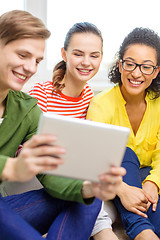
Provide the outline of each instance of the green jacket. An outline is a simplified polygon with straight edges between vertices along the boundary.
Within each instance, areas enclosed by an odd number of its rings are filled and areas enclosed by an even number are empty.
[[[5,118],[0,126],[0,178],[6,161],[8,157],[13,157],[17,150],[19,145],[22,144],[31,138],[37,132],[37,128],[40,115],[42,112],[37,105],[37,100],[30,96],[22,92],[15,92],[11,90],[8,92],[6,107],[3,117]],[[91,203],[94,199],[89,199],[86,201],[82,198],[81,191],[83,181],[60,177],[41,174],[40,173],[37,177],[46,190],[49,194],[56,198],[72,201],[76,201],[87,204]]]

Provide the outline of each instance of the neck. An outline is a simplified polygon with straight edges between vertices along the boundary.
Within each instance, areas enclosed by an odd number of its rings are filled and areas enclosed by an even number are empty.
[[[140,94],[136,95],[131,95],[125,90],[126,89],[122,87],[124,86],[120,86],[120,89],[123,97],[127,104],[134,105],[138,106],[136,105],[145,101],[146,92],[145,91]]]
[[[0,92],[0,107],[2,105],[3,106],[4,105],[4,101],[6,98],[8,94],[8,91],[4,92]]]
[[[4,110],[5,110],[6,101],[5,100],[7,96],[8,92],[6,93],[0,93],[0,118],[2,118]]]
[[[68,80],[65,76],[64,80],[65,84],[65,88],[62,91],[62,93],[70,97],[79,97],[81,94],[83,90],[86,83],[87,82],[83,82],[77,81],[79,82],[74,81],[74,78],[73,80],[69,79]]]

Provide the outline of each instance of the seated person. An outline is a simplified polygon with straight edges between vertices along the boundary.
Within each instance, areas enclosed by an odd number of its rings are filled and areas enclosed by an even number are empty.
[[[37,105],[37,101],[30,96],[20,91],[25,83],[36,73],[38,65],[43,58],[45,46],[45,40],[50,36],[50,32],[45,27],[41,20],[24,11],[15,10],[7,13],[0,16],[0,87],[0,117],[1,121],[0,128],[0,181],[17,181],[22,182],[30,180],[36,175],[44,187],[44,189],[30,191],[22,194],[5,197],[0,197],[0,231],[2,240],[10,239],[14,240],[42,239],[41,235],[48,232],[47,239],[63,239],[88,239],[91,233],[98,214],[101,208],[101,200],[114,198],[118,187],[121,182],[121,176],[125,175],[125,170],[121,168],[112,167],[109,174],[105,174],[101,175],[99,184],[77,180],[61,179],[61,181],[53,176],[45,175],[40,173],[46,170],[52,170],[64,163],[63,158],[58,159],[55,157],[65,154],[65,150],[61,146],[51,145],[55,140],[55,136],[49,135],[35,135],[41,111]],[[20,144],[23,144],[23,148],[18,157],[14,158],[14,154]]]
[[[38,100],[38,105],[42,111],[47,112],[53,112],[62,115],[76,118],[85,119],[88,107],[91,100],[93,96],[93,92],[88,83],[89,80],[98,72],[103,55],[103,40],[102,35],[100,31],[94,24],[86,22],[79,22],[81,23],[76,23],[71,27],[67,33],[65,38],[64,45],[61,49],[61,54],[63,60],[57,63],[53,70],[53,76],[52,81],[48,81],[41,83],[36,83],[29,92],[30,95],[34,97]],[[92,232],[94,239],[98,240],[104,238],[109,238],[113,240],[117,240],[117,238],[111,229],[112,229],[111,222],[112,222],[107,213],[102,209],[99,215],[94,228]]]
[[[160,175],[160,90],[159,86],[160,82],[160,38],[153,30],[145,28],[136,28],[127,35],[122,44],[117,55],[118,57],[116,61],[113,65],[109,73],[109,79],[116,84],[111,90],[100,93],[92,100],[87,114],[87,118],[100,122],[127,127],[131,130],[124,159],[121,165],[126,168],[127,172],[123,179],[123,181],[118,190],[115,202],[117,208],[120,213],[126,231],[130,239],[141,240],[158,240],[160,237],[160,199],[159,201]]]

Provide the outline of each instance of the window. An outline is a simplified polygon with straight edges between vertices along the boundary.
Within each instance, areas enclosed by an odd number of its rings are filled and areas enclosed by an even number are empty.
[[[50,71],[52,70],[54,65],[61,59],[60,50],[63,45],[64,38],[67,32],[72,25],[77,22],[86,21],[94,23],[102,32],[102,34],[104,41],[104,54],[99,73],[89,82],[95,90],[103,90],[109,83],[107,79],[107,74],[108,68],[111,63],[114,59],[114,57],[119,48],[120,45],[124,38],[133,28],[138,27],[147,27],[152,29],[160,33],[160,29],[159,24],[156,23],[159,21],[160,4],[160,0],[152,0],[151,4],[147,4],[145,0],[136,0],[132,1],[124,0],[109,0],[111,1],[101,0],[96,1],[94,0],[83,0],[79,1],[71,0],[61,0],[57,1],[49,0],[47,2],[47,21],[48,27],[52,33],[51,37],[48,41],[47,62],[48,60],[47,66]]]
[[[8,11],[10,11],[14,9],[23,10],[24,10],[24,0],[13,0],[15,1],[11,0],[4,0],[6,1],[2,1],[4,2],[0,4],[4,6],[2,7],[1,7],[0,11],[0,15]]]
[[[160,33],[159,22],[160,0],[154,0],[149,4],[144,0],[136,0],[132,1],[124,0],[112,0],[108,1],[104,0],[83,0],[79,1],[71,0],[61,0],[57,1],[51,0],[6,0],[2,2],[4,7],[0,9],[0,14],[13,9],[23,9],[28,11],[40,18],[47,23],[47,27],[52,33],[51,37],[47,41],[46,56],[45,60],[41,63],[37,73],[29,83],[30,85],[37,81],[42,81],[51,80],[53,67],[57,62],[61,60],[61,49],[66,34],[69,29],[75,22],[86,21],[94,23],[102,32],[104,43],[104,49],[103,47],[104,55],[99,72],[90,82],[90,84],[94,90],[103,90],[109,83],[107,76],[108,69],[125,36],[135,27],[148,27]]]

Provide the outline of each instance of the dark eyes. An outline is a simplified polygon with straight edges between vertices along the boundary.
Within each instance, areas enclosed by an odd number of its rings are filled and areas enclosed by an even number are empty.
[[[28,55],[27,54],[19,53],[18,54],[21,59],[24,59],[28,57]],[[39,60],[38,58],[36,61],[36,64],[39,64],[40,63],[42,59]]]
[[[82,54],[76,53],[73,54],[76,56],[82,56]]]
[[[100,57],[98,56],[100,55],[91,55],[91,57],[96,58]]]
[[[27,56],[24,54],[20,53],[18,54],[21,58],[25,58]]]
[[[74,55],[80,57],[81,56],[85,56],[83,54],[79,53],[74,53]],[[89,57],[95,58],[99,58],[99,55],[92,55]]]

